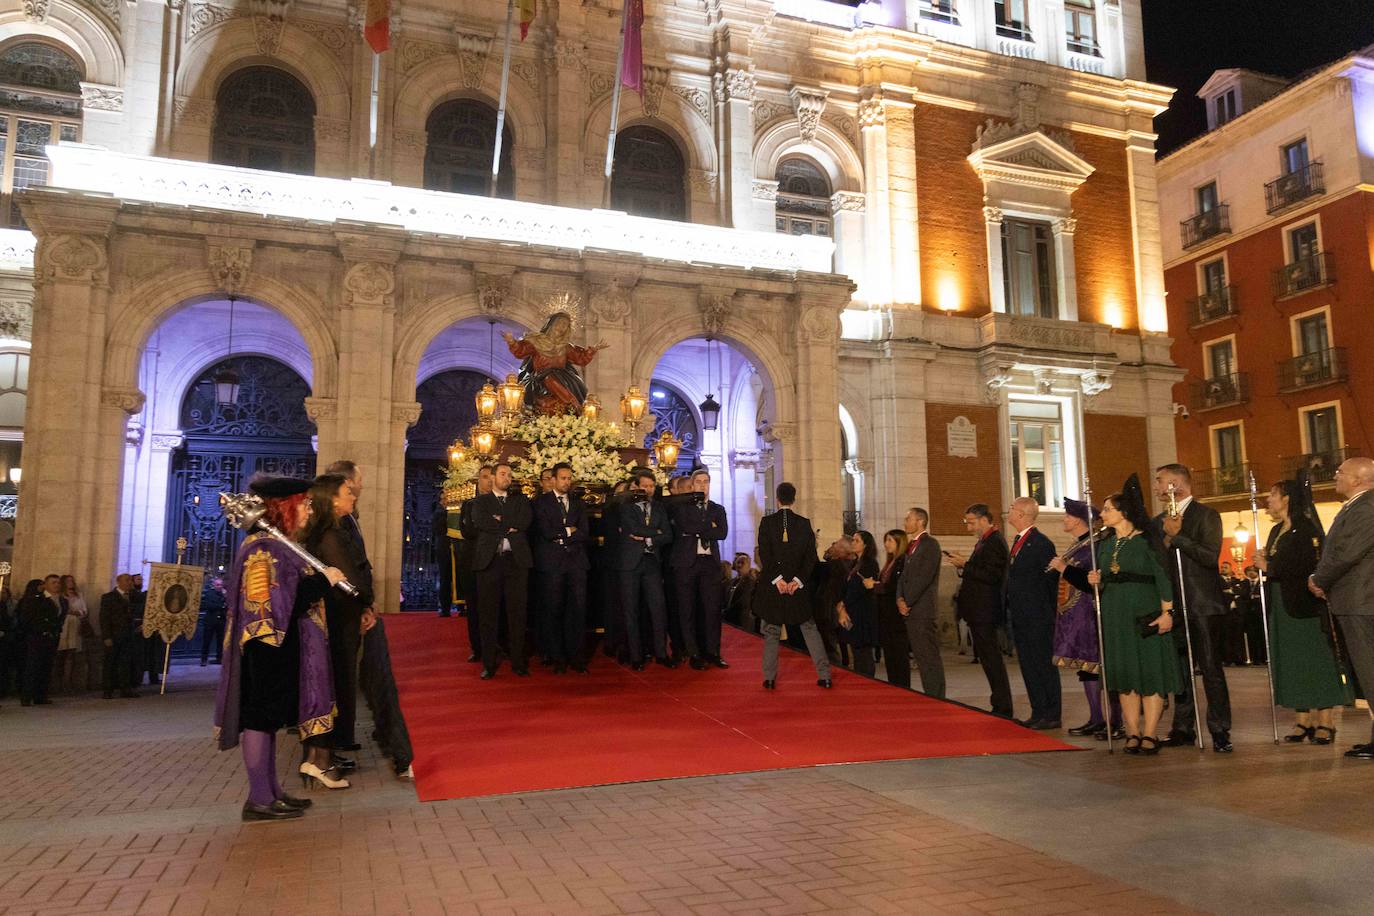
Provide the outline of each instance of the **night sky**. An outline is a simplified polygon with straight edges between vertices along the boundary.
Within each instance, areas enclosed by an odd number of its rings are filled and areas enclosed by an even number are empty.
[[[1351,52],[1374,43],[1374,0],[1322,0],[1300,3],[1284,0],[1142,0],[1148,79],[1177,89],[1169,110],[1156,119],[1161,155],[1206,131],[1205,109],[1195,94],[1217,68],[1245,68],[1291,78],[1329,63]]]

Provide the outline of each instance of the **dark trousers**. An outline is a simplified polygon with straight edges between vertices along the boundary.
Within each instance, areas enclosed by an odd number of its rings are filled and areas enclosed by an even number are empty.
[[[358,683],[358,661],[361,642],[361,619],[355,613],[327,613],[329,646],[337,712],[332,731],[328,735],[327,746],[342,749],[357,743],[355,735]]]
[[[922,693],[943,700],[946,695],[946,682],[937,626],[933,614],[913,612],[904,619],[911,653],[920,676]]]
[[[680,615],[686,653],[693,657],[705,656],[716,659],[720,654],[722,616],[722,587],[719,561],[708,555],[696,557],[691,566],[674,568],[677,608]]]
[[[540,651],[543,657],[556,663],[579,663],[583,657],[586,623],[587,570],[571,568],[538,570],[536,575],[540,585],[541,602]]]
[[[202,624],[202,635],[200,657],[202,665],[207,664],[212,648],[216,665],[221,664],[224,632],[226,624],[223,615],[212,617],[206,617]]]
[[[853,669],[856,673],[869,677],[874,677],[876,672],[876,665],[873,647],[856,647],[852,647]]]
[[[105,647],[102,671],[102,689],[107,695],[116,691],[125,692],[131,691],[134,683],[132,679],[132,655],[135,641],[138,637],[131,633],[125,633],[110,636],[112,645]]]
[[[134,637],[134,644],[131,652],[134,687],[142,684],[144,675],[147,675],[149,684],[158,684],[160,681],[165,643],[159,635],[142,636],[141,623],[135,626]]]
[[[661,567],[666,626],[665,637],[671,656],[676,657],[695,654],[691,647],[697,643],[696,633],[687,637],[685,623],[689,615],[686,610],[679,607],[677,583],[677,571],[664,562]]]
[[[1058,670],[1053,660],[1054,614],[1051,610],[1046,616],[1013,612],[1013,636],[1022,676],[1031,706],[1031,720],[1060,721],[1062,713],[1061,687]]]
[[[1254,664],[1267,664],[1268,659],[1263,622],[1263,612],[1259,603],[1256,599],[1247,610],[1244,620],[1244,632],[1248,647],[1250,662]]]
[[[991,692],[990,701],[991,711],[996,715],[1012,717],[1013,707],[1009,683],[999,640],[999,626],[990,622],[971,623],[969,627],[973,648],[987,679]]]
[[[493,670],[498,666],[500,644],[499,640],[501,611],[504,604],[507,622],[511,664],[517,670],[525,667],[524,641],[526,628],[528,568],[518,566],[508,554],[496,556],[486,568],[476,572],[479,611],[482,661],[484,667]]]
[[[437,603],[438,610],[444,616],[451,616],[451,610],[455,603],[454,580],[454,552],[451,539],[446,536],[441,538],[436,546],[437,562],[439,569],[439,589]]]
[[[905,618],[898,616],[896,620],[889,621],[887,627],[881,629],[882,653],[888,683],[906,688],[911,687],[911,670],[909,656],[910,646],[904,622]],[[891,612],[896,614],[895,607]]]
[[[1353,671],[1355,679],[1366,693],[1374,689],[1374,645],[1374,616],[1366,615],[1340,615],[1334,619],[1340,629],[1345,665]],[[1371,723],[1371,742],[1374,742],[1374,723]]]
[[[18,694],[22,686],[23,666],[23,647],[18,637],[10,634],[0,644],[0,699],[9,696],[12,690]]]
[[[470,570],[460,570],[459,580],[463,587],[462,591],[468,636],[472,653],[480,657],[483,655],[483,642],[481,633],[479,596],[476,573]]]
[[[1202,674],[1203,686],[1207,701],[1206,725],[1212,734],[1231,731],[1231,715],[1229,694],[1222,663],[1222,645],[1225,627],[1225,615],[1202,616],[1190,612],[1187,617],[1192,638],[1194,661]],[[1194,676],[1188,666],[1187,641],[1180,625],[1174,629],[1180,670],[1183,674],[1184,692],[1174,697],[1174,715],[1170,733],[1195,735],[1194,694]]]
[[[622,571],[620,575],[620,589],[623,630],[627,650],[631,661],[637,663],[644,660],[644,645],[641,639],[640,616],[641,607],[647,608],[651,634],[650,650],[656,658],[666,657],[666,609],[661,569],[659,558],[653,554],[644,554],[633,569]]]
[[[26,642],[24,669],[21,687],[21,700],[26,703],[46,701],[48,697],[51,677],[56,657],[56,638],[51,638],[30,636]]]

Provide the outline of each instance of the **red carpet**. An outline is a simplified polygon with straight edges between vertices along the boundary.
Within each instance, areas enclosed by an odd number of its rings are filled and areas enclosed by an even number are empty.
[[[481,682],[478,665],[467,663],[466,623],[463,619],[401,614],[386,619],[394,670],[415,752],[414,769],[421,801],[637,781],[880,760],[1070,750],[1070,746],[1005,720],[836,669],[833,690],[818,689],[810,658],[784,648],[776,691],[761,689],[762,640],[727,626],[722,653],[732,666],[729,670],[649,667],[638,674],[598,654],[588,675],[555,675],[535,664],[529,678],[516,678],[505,664],[493,680]]]

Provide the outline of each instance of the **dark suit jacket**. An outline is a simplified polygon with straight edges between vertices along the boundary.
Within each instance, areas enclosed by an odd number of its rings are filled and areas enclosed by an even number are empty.
[[[1161,553],[1161,563],[1171,575],[1175,597],[1180,594],[1179,564],[1175,555],[1181,556],[1184,576],[1182,586],[1185,590],[1187,613],[1202,616],[1214,616],[1227,614],[1230,602],[1224,594],[1219,565],[1222,542],[1222,521],[1218,512],[1194,498],[1183,513],[1181,530],[1169,547],[1164,547],[1163,512],[1154,518],[1150,533],[1151,541]]]
[[[566,518],[556,495],[552,493],[544,493],[533,501],[533,526],[531,531],[534,565],[536,569],[545,570],[589,569],[587,552],[590,535],[589,519],[585,504],[581,498],[569,493],[568,498],[568,510]],[[574,529],[570,536],[567,532],[568,528]]]
[[[920,537],[915,551],[907,556],[898,581],[898,594],[906,603],[911,616],[926,619],[934,619],[937,612],[938,590],[942,556],[939,542],[927,532]]]
[[[374,603],[371,591],[371,576],[363,573],[367,563],[365,555],[361,554],[358,541],[339,523],[323,531],[306,546],[321,561],[340,570],[350,582],[359,588],[359,596],[355,598],[337,589],[330,589],[327,593],[327,605],[330,614],[341,614],[352,620],[360,620],[364,611]],[[359,579],[366,579],[366,586],[359,583]]]
[[[1005,621],[1004,604],[1004,584],[1007,572],[1009,551],[1006,541],[1000,531],[993,529],[977,542],[962,571],[962,583],[956,598],[956,609],[959,617],[971,624],[1001,624]]]
[[[41,593],[38,597],[21,599],[17,613],[24,636],[28,641],[51,642],[55,645],[58,641],[68,612],[68,603],[65,597],[58,597],[59,609],[45,593]]]
[[[720,562],[719,542],[728,535],[728,522],[724,508],[720,504],[708,501],[703,504],[693,499],[673,504],[669,510],[674,532],[674,536],[670,556],[670,566],[680,568],[690,566],[697,558],[698,539],[705,543],[713,560]]]
[[[1052,541],[1037,528],[1032,528],[1017,555],[1010,557],[1006,586],[1006,605],[1011,617],[1052,624],[1057,613],[1059,573],[1046,569],[1057,554]]]
[[[526,536],[532,522],[532,512],[529,500],[513,487],[508,493],[504,506],[493,492],[471,499],[473,525],[477,533],[477,539],[473,554],[473,570],[485,570],[497,558],[502,538],[509,542],[512,562],[519,568],[531,568],[532,556]]]
[[[625,496],[606,506],[607,514],[614,513],[615,525],[614,542],[607,545],[610,549],[609,559],[611,568],[624,571],[632,570],[639,564],[645,554],[645,543],[634,538],[650,538],[657,555],[661,555],[674,538],[666,509],[657,499],[653,499],[648,522],[646,522],[642,503]]]
[[[133,617],[129,600],[116,589],[102,595],[99,612],[100,633],[103,639],[114,639],[127,636],[132,633]]]
[[[360,597],[366,597],[364,608],[374,605],[375,597],[372,566],[368,558],[363,534],[355,516],[349,515],[339,519],[339,526],[351,541],[351,553],[355,566],[354,575],[349,576],[350,582],[359,589]]]
[[[815,535],[809,520],[789,509],[783,509],[760,519],[757,542],[761,566],[754,588],[754,605],[756,616],[769,623],[797,625],[813,619],[812,598],[812,572],[817,562]],[[779,595],[773,581],[779,577],[788,583],[795,578],[805,585],[793,595]],[[784,512],[786,516],[787,541],[783,542]]]
[[[470,573],[473,569],[472,562],[478,536],[478,531],[473,523],[472,514],[475,497],[466,500],[460,505],[458,513],[458,529],[462,539],[457,541],[455,554],[456,570]]]
[[[1315,582],[1326,594],[1331,613],[1338,616],[1374,616],[1374,493],[1366,492],[1342,508],[1337,514],[1328,532],[1322,556],[1313,575]],[[1364,685],[1367,691],[1371,685]]]

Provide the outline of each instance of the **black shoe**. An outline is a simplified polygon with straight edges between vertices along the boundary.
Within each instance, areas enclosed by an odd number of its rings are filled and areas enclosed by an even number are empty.
[[[480,657],[478,653],[472,652],[467,658],[467,662],[471,663],[475,663],[480,661]]]
[[[719,669],[727,669],[730,667],[729,663],[719,656],[714,656],[709,658],[709,663]]]
[[[1142,736],[1140,740],[1139,753],[1146,756],[1158,755],[1160,748],[1160,743],[1155,736]]]
[[[818,687],[825,689],[830,689],[833,687],[832,680],[828,678],[823,679],[818,679],[817,683]]]
[[[771,690],[775,689],[775,680],[763,680],[763,688],[766,690]]]
[[[517,668],[513,667],[513,673],[518,677],[530,677],[530,672],[526,666],[522,666]]]
[[[489,680],[493,678],[496,673],[495,669],[484,667],[479,675],[481,680]]]
[[[1215,753],[1231,753],[1234,749],[1229,737],[1229,732],[1216,732],[1212,736],[1213,749]]]
[[[1126,736],[1123,725],[1118,724],[1112,730],[1111,737],[1113,741],[1123,740]],[[1103,729],[1094,735],[1095,739],[1099,741],[1107,741],[1107,732],[1104,724]]]
[[[1171,731],[1161,745],[1165,747],[1187,747],[1196,745],[1196,736],[1184,733]]]
[[[559,661],[554,664],[553,669],[553,673],[560,675],[565,674],[569,668],[565,662]]]
[[[1124,753],[1131,755],[1137,755],[1141,753],[1141,738],[1136,735],[1127,737],[1124,749]]]
[[[1028,727],[1034,730],[1048,731],[1051,730],[1058,730],[1062,728],[1062,724],[1060,720],[1048,720],[1042,719],[1031,723]]]
[[[437,616],[441,618],[451,618],[451,611],[445,610],[440,610]]]
[[[1343,756],[1350,758],[1374,760],[1374,743],[1358,745],[1345,752]]]
[[[1072,736],[1094,736],[1105,731],[1106,726],[1104,721],[1095,723],[1090,721],[1080,726],[1068,729],[1068,734]]]
[[[690,660],[690,667],[695,670],[704,670],[707,668],[707,664],[706,660],[698,656],[693,656]]]
[[[331,762],[331,767],[345,773],[353,771],[357,769],[357,763],[355,759],[334,755]]]
[[[1300,744],[1313,738],[1315,731],[1315,727],[1311,726],[1302,726],[1296,724],[1292,727],[1296,730],[1295,733],[1284,736],[1282,740],[1286,743],[1293,744]]]
[[[208,663],[208,659],[202,659],[200,662],[200,667],[207,667]]]
[[[337,751],[342,751],[355,752],[361,750],[361,744],[356,742],[334,748]]]
[[[645,662],[641,660],[633,662],[630,666],[632,670],[637,672],[641,672],[645,670]]]
[[[243,821],[281,820],[301,817],[303,813],[302,809],[290,806],[277,799],[269,805],[257,805],[247,801],[243,807],[241,816]]]
[[[656,657],[655,662],[664,667],[670,669],[675,669],[679,663],[672,657]]]
[[[578,674],[584,675],[588,674],[588,668],[585,663],[577,662],[571,665],[571,670]]]
[[[1019,726],[1027,728],[1034,728],[1038,724],[1039,720],[1032,717],[1031,718],[1021,719],[1017,719],[1013,718],[1012,721]]]
[[[280,803],[292,808],[303,810],[309,808],[314,802],[310,799],[297,798],[288,794],[283,793],[282,797],[277,801]]]

